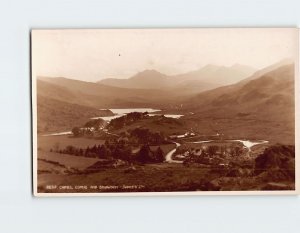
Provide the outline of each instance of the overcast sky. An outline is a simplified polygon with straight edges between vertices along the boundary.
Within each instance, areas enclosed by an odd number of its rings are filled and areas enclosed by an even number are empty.
[[[198,69],[207,64],[230,66],[237,63],[251,66],[257,69],[262,68],[286,58],[295,58],[297,50],[297,32],[293,29],[166,29],[130,29],[112,29],[104,30],[37,30],[32,32],[32,45],[33,67],[34,73],[40,76],[64,77],[88,81],[96,81],[106,78],[127,78],[146,69],[154,69],[169,75],[178,74]]]

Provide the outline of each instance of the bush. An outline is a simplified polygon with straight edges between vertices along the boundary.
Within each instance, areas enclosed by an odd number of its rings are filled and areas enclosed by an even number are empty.
[[[75,137],[79,137],[83,135],[83,134],[82,130],[78,127],[74,127],[72,130],[73,136]]]

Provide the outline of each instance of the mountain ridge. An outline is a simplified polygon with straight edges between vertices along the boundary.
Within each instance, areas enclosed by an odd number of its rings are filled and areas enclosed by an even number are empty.
[[[175,86],[179,87],[181,83],[189,81],[198,81],[199,87],[201,83],[202,85],[201,90],[205,90],[219,86],[223,85],[237,82],[251,75],[255,70],[255,69],[245,65],[235,64],[229,67],[213,65],[210,64],[205,66],[200,69],[176,75],[167,75],[160,72],[156,70],[146,70],[139,72],[133,76],[126,79],[114,79],[116,78],[103,79],[97,82],[98,84],[102,84],[111,86],[127,88],[142,88],[151,89],[155,88],[164,89],[171,89],[175,87]]]
[[[290,64],[277,67],[270,71],[270,67],[265,68],[261,76],[254,79],[248,79],[247,82],[242,81],[239,83],[218,88],[198,94],[182,103],[182,108],[186,111],[192,111],[194,115],[185,117],[186,120],[196,122],[198,130],[205,130],[208,132],[215,131],[224,133],[228,135],[235,135],[236,137],[245,138],[251,136],[254,138],[258,136],[264,139],[272,138],[275,141],[282,141],[290,143],[294,141],[295,114],[294,85],[294,76],[295,68],[294,64]],[[209,118],[209,127],[205,124]]]

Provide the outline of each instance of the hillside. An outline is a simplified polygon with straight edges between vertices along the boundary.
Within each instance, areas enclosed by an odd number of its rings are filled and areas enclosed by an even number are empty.
[[[107,111],[108,110],[103,111],[93,108],[84,106],[77,104],[72,104],[38,95],[37,98],[37,112],[38,110],[37,119],[37,123],[38,133],[54,132],[65,131],[69,131],[75,126],[82,126],[89,118],[97,116],[101,116],[112,115],[112,113]]]
[[[218,86],[228,85],[231,84],[236,83],[248,77],[254,73],[255,69],[251,67],[243,65],[237,64],[234,65],[229,67],[213,65],[209,64],[198,70],[174,76],[174,79],[182,81],[193,80],[197,80],[206,83],[214,84]]]
[[[37,80],[37,93],[45,98],[88,107],[93,109],[108,108],[149,107],[163,109],[185,115],[181,120],[185,121],[188,128],[203,134],[210,135],[221,133],[233,138],[254,138],[274,141],[284,143],[294,143],[294,66],[285,62],[281,62],[256,72],[240,82],[206,91],[202,89],[202,81],[185,78],[181,83],[168,88],[162,90],[153,89],[124,88],[108,86],[101,84],[81,81],[63,78],[43,78],[43,80]],[[154,71],[147,71],[148,76],[144,79],[151,83],[151,74],[157,75],[157,80],[167,79],[172,78]],[[145,78],[145,71],[132,78],[139,80]],[[216,72],[221,69],[214,66],[205,67],[206,70],[213,70]],[[217,84],[205,83],[212,88]]]
[[[128,79],[112,79],[114,78],[106,79],[102,80],[97,83],[102,84],[106,85],[124,88],[147,89],[162,89],[170,86],[170,77],[155,70],[147,70],[138,73],[132,77]]]
[[[53,99],[73,104],[77,104],[95,108],[119,108],[138,107],[148,107],[166,109],[172,109],[178,102],[182,102],[196,94],[220,86],[222,82],[228,83],[245,77],[251,71],[243,66],[222,67],[209,65],[200,70],[176,76],[168,76],[153,70],[145,70],[128,79],[109,79],[103,80],[97,83],[76,80],[60,77],[55,78],[45,77],[38,77],[37,84],[37,92],[42,96]],[[213,79],[224,80],[216,84]]]
[[[252,105],[258,106],[260,104],[270,104],[274,98],[280,98],[284,103],[293,105],[294,85],[294,65],[286,65],[266,73],[259,77],[246,82],[243,81],[233,85],[221,87],[213,90],[201,93],[195,97],[191,98],[186,104],[194,107],[195,108],[201,107],[203,109],[218,107],[236,106],[240,109],[248,109]]]
[[[213,83],[207,83],[202,81],[196,80],[186,80],[169,88],[168,89],[169,92],[176,93],[181,96],[185,96],[189,97],[189,96],[201,93],[201,92],[217,88],[220,85]]]
[[[172,90],[175,88],[176,91],[184,91],[187,86],[191,86],[197,82],[196,88],[197,87],[199,91],[195,91],[195,87],[193,87],[193,93],[199,93],[204,90],[208,90],[220,86],[235,83],[251,75],[255,71],[253,68],[246,66],[237,64],[230,67],[219,66],[213,65],[208,65],[198,70],[182,74],[170,76],[161,73],[155,70],[147,70],[138,73],[132,77],[125,79],[103,79],[97,83],[115,87],[130,88],[153,89],[163,89]]]
[[[128,108],[128,106],[133,107],[147,107],[162,108],[169,103],[176,102],[176,93],[163,92],[159,90],[141,89],[135,89],[121,88],[102,85],[95,83],[75,80],[64,78],[41,78],[37,80],[37,93],[46,97],[70,103],[77,103],[81,105],[97,108]]]
[[[232,135],[243,137],[260,137],[269,138],[276,141],[284,141],[294,143],[294,65],[285,65],[262,74],[262,75],[255,79],[251,78],[248,82],[243,81],[239,83],[232,85],[218,88],[210,91],[204,92],[190,99],[183,104],[183,108],[194,112],[195,114],[186,118],[194,121],[194,126],[202,130],[207,131],[214,132],[218,131]],[[207,119],[209,119],[209,124],[207,124]],[[206,123],[206,125],[204,125],[204,118]]]
[[[277,69],[283,66],[289,65],[294,63],[293,60],[289,59],[284,59],[280,61],[264,68],[255,72],[250,76],[248,78],[244,79],[238,83],[241,85],[245,84],[250,81],[258,78],[262,76],[267,73]]]
[[[38,79],[37,82],[37,94],[44,97],[72,104],[77,104],[90,107],[97,108],[103,105],[108,102],[112,101],[113,100],[109,100],[101,98],[102,97],[86,94],[75,89],[75,90],[67,86],[62,85],[58,85],[55,81],[51,81],[51,82]]]

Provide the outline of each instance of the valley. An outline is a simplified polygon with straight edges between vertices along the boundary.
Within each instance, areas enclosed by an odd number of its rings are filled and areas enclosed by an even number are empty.
[[[42,78],[37,80],[38,120],[38,192],[94,192],[203,191],[272,190],[280,189],[289,190],[295,189],[294,178],[295,155],[294,94],[294,65],[280,63],[259,71],[239,66],[228,68],[212,66],[206,66],[200,71],[171,77],[149,70],[125,80],[104,80],[94,83],[62,78]],[[227,83],[212,83],[222,74],[229,77]],[[52,189],[47,188],[52,182],[58,186]],[[87,187],[76,191],[74,187]],[[209,79],[211,84],[204,85]]]

